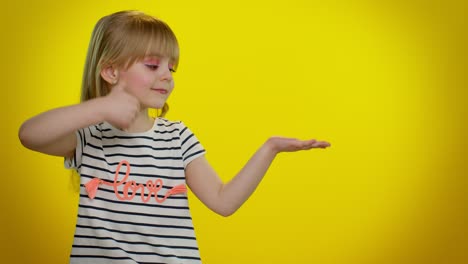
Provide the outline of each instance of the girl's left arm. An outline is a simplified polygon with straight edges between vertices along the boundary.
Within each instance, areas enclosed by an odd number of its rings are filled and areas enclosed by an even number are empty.
[[[292,138],[272,137],[265,142],[250,159],[237,175],[233,179],[227,183],[223,183],[217,174],[208,162],[204,156],[197,158],[188,164],[186,168],[186,180],[189,187],[196,196],[209,208],[215,212],[223,216],[228,216],[234,213],[250,196],[254,191],[264,176],[272,162],[278,153],[283,152],[290,152],[315,148],[325,148],[331,145],[327,142],[323,141],[309,140],[304,141]]]

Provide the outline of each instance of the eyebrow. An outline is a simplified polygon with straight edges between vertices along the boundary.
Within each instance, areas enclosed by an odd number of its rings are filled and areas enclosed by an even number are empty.
[[[157,59],[168,58],[170,63],[175,64],[176,62],[175,58],[169,57],[171,56],[165,56],[160,54],[156,54],[152,53],[154,54],[148,54],[144,56],[143,60],[149,59],[153,59],[155,58]]]

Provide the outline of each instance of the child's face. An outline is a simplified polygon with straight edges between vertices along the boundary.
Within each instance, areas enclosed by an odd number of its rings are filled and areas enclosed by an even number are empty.
[[[147,56],[142,60],[136,62],[127,69],[123,69],[119,70],[119,83],[123,84],[127,92],[136,97],[140,102],[142,108],[154,108],[161,109],[174,88],[174,82],[172,74],[174,66],[170,63],[170,59],[166,57],[156,56]]]

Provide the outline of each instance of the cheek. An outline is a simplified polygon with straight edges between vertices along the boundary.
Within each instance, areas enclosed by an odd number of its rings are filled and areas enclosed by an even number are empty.
[[[153,81],[151,78],[140,75],[127,75],[127,84],[131,90],[136,91],[144,90],[145,89],[150,88],[151,85]]]

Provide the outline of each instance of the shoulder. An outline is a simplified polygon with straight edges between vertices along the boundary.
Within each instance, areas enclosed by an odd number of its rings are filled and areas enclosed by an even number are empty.
[[[162,131],[169,131],[181,133],[186,127],[184,123],[182,121],[178,120],[171,120],[164,118],[159,117],[156,122],[156,124],[157,130]]]
[[[164,118],[158,117],[156,121],[158,127],[162,126],[165,127],[177,126],[182,123],[181,121],[177,120],[171,120]]]
[[[103,132],[108,130],[110,129],[103,126],[103,123],[99,123],[101,124],[97,124],[86,127],[79,129],[76,131],[79,136],[85,138],[96,138],[101,139],[102,135]]]

